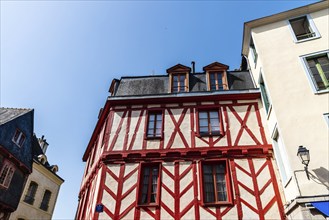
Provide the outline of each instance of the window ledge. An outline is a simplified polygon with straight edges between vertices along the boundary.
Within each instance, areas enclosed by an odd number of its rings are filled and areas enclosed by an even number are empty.
[[[329,87],[328,89],[320,90],[321,91],[316,91],[315,94],[319,94],[320,96],[320,94],[329,93]]]
[[[295,42],[296,44],[301,43],[308,41],[309,41],[321,38],[321,36],[317,36],[313,37],[301,40],[296,40],[295,38]]]
[[[145,137],[145,140],[160,140],[164,138],[161,137]]]
[[[286,188],[288,186],[292,179],[292,176],[291,176],[285,181],[287,182],[283,183],[284,188]]]
[[[215,203],[203,203],[202,206],[207,207],[211,207],[226,206],[233,206],[233,202],[219,202]]]

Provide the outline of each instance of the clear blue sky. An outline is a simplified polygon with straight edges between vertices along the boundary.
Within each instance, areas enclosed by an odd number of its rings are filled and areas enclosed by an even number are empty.
[[[34,108],[35,112],[34,127],[37,136],[44,135],[50,145],[47,154],[49,162],[59,166],[59,174],[65,181],[61,188],[54,214],[52,219],[73,219],[76,211],[79,190],[84,168],[82,157],[96,123],[99,110],[104,105],[112,79],[133,75],[166,74],[165,70],[178,63],[189,66],[192,60],[196,62],[196,71],[201,71],[202,67],[216,61],[229,65],[231,70],[239,68],[241,59],[242,32],[244,22],[315,2],[294,0],[286,1],[147,1],[7,1],[1,0],[1,91],[0,107]]]

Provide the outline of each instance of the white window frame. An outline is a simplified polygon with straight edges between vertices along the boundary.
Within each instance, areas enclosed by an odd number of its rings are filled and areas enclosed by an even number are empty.
[[[314,82],[309,69],[306,58],[313,57],[317,57],[315,56],[321,55],[326,53],[329,58],[329,50],[323,50],[325,51],[321,51],[313,53],[300,56],[300,59],[304,68],[306,75],[310,83],[311,87],[311,88],[315,94],[318,94],[325,93],[329,92],[329,88],[321,90],[317,90],[317,86],[315,85],[316,83]]]
[[[279,169],[280,175],[282,181],[283,187],[286,187],[292,177],[291,167],[289,162],[288,157],[286,150],[281,133],[278,130],[277,125],[276,125],[273,132],[272,137],[273,149],[277,165]],[[284,175],[286,176],[284,179]]]
[[[329,113],[324,113],[323,116],[328,126],[329,126]]]
[[[272,109],[272,103],[269,93],[267,86],[267,84],[265,82],[264,75],[262,71],[262,67],[260,70],[258,81],[259,87],[261,92],[262,102],[265,109],[265,110],[267,117],[269,116]],[[260,87],[261,81],[263,81],[265,92],[266,93],[269,105],[267,111],[266,110],[264,98],[264,96]]]
[[[256,47],[255,43],[253,39],[254,39],[253,36],[250,36],[249,45],[249,49],[250,53],[252,56],[254,62],[255,68],[256,68],[259,57],[258,56],[258,52],[256,51],[258,51]],[[254,51],[251,47],[251,45],[250,47],[251,43],[252,41],[256,52],[256,54]]]
[[[3,180],[3,183],[0,183],[0,187],[8,188],[10,185],[11,181],[16,169],[14,164],[13,164],[7,160],[5,159],[2,164],[2,165],[0,169],[0,176],[2,176],[5,168],[7,167],[8,169],[6,174]]]
[[[295,43],[299,43],[315,39],[320,38],[321,36],[313,21],[313,20],[309,14],[305,14],[303,15],[302,15],[290,18],[287,20],[288,26],[290,30],[292,36]],[[315,34],[315,36],[313,37],[308,38],[300,40],[298,40],[292,27],[290,21],[291,20],[303,17],[306,16],[307,19],[312,30]]]
[[[12,139],[12,140],[17,146],[22,147],[24,144],[26,140],[26,136],[21,130],[17,129],[16,129],[15,133]],[[17,132],[19,132],[17,139],[15,141],[15,137]],[[24,139],[20,145],[20,143],[22,138],[24,138]]]

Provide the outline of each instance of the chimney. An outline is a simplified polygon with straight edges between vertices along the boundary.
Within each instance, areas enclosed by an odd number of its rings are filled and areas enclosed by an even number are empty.
[[[195,61],[193,61],[191,62],[192,66],[192,72],[194,75],[195,71]]]

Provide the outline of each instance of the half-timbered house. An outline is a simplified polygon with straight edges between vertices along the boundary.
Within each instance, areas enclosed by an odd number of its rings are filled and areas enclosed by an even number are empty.
[[[285,219],[280,192],[276,177],[276,170],[272,155],[272,147],[263,126],[264,118],[259,89],[255,88],[249,71],[228,71],[228,66],[215,62],[203,68],[203,72],[195,73],[194,62],[192,68],[179,64],[167,69],[167,74],[163,75],[125,77],[111,81],[110,94],[100,112],[96,126],[82,159],[86,164],[79,196],[79,204],[75,219]]]

